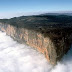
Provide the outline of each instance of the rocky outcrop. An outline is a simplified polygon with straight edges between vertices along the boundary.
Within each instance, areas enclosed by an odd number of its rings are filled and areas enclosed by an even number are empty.
[[[66,29],[62,30],[64,29],[58,30],[59,29],[55,30],[51,30],[47,32],[43,33],[38,32],[34,30],[32,30],[25,28],[19,28],[18,26],[18,28],[12,25],[8,24],[0,23],[0,30],[4,32],[6,32],[7,35],[11,36],[11,37],[19,42],[28,44],[30,46],[37,49],[39,51],[44,54],[47,59],[51,64],[55,65],[57,62],[58,61],[61,59],[64,54],[66,54],[69,49],[71,45],[72,34],[71,33],[71,29],[68,30],[68,28],[66,33]]]

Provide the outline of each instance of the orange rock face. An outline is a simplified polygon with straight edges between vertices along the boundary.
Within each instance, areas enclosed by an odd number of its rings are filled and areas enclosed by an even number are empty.
[[[49,62],[54,65],[57,63],[57,61],[61,59],[61,57],[64,55],[64,52],[63,49],[66,50],[66,48],[64,48],[64,46],[67,42],[64,42],[64,40],[63,37],[55,35],[55,36],[52,36],[53,34],[49,35],[45,37],[44,35],[38,32],[32,30],[29,30],[24,28],[16,28],[17,27],[11,26],[11,25],[8,25],[5,27],[5,24],[0,24],[0,30],[6,32],[7,35],[11,36],[13,38],[16,40],[20,42],[22,41],[23,44],[24,42],[30,46],[37,49],[37,50],[40,51],[41,53],[43,53]],[[69,49],[70,43],[67,45],[67,49]],[[56,36],[58,37],[56,38]],[[62,51],[61,53],[60,51]],[[62,48],[63,47],[63,49]],[[50,33],[49,34],[50,34]],[[51,36],[51,37],[50,36]],[[68,40],[68,39],[67,39]],[[63,45],[63,46],[62,45]],[[61,47],[62,46],[62,47]]]

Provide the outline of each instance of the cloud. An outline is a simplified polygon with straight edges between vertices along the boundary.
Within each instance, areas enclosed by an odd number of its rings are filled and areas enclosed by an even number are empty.
[[[0,12],[0,19],[9,18],[7,19],[14,17],[24,16],[33,15],[37,15],[45,12]]]
[[[24,44],[20,44],[15,41],[8,36],[7,37],[6,33],[4,33],[0,32],[0,72],[72,72],[72,48],[69,50],[68,54],[63,57],[60,63],[59,61],[58,64],[54,67],[48,63],[46,59],[43,54],[40,53],[34,49]]]
[[[46,72],[51,69],[50,63],[49,65],[48,63],[44,56],[35,50],[28,46],[20,44],[14,41],[12,40],[14,39],[12,39],[8,36],[5,35],[7,34],[0,32],[0,72]]]
[[[21,13],[15,13],[7,12],[3,12],[5,13],[0,13],[0,17],[1,19],[6,18],[7,18],[17,17],[25,14]]]

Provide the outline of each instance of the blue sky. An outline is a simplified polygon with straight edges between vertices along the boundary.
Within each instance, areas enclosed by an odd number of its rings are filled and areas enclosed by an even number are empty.
[[[33,12],[47,12],[60,11],[72,11],[72,0],[0,0],[0,15],[3,16],[1,15],[7,13],[8,15],[8,13],[12,14],[16,13],[14,14],[18,13],[22,13],[20,12],[24,13],[22,12],[27,13],[31,12],[29,13]]]

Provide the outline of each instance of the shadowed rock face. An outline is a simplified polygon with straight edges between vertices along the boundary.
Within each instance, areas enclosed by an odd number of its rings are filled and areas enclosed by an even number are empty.
[[[56,16],[43,16],[45,17],[41,16],[36,16],[38,17],[31,16],[33,17],[25,17],[21,18],[23,17],[9,19],[8,21],[8,19],[4,20],[0,20],[1,21],[0,26],[0,30],[6,32],[7,35],[11,36],[11,37],[19,42],[28,44],[30,46],[35,48],[42,53],[43,53],[49,62],[54,65],[61,59],[64,54],[66,54],[69,49],[71,45],[72,37],[72,23],[71,25],[72,21],[71,22],[72,17],[70,16],[71,17],[67,16],[69,17],[65,16],[67,17],[61,16],[63,17],[59,16],[60,17]],[[62,20],[58,20],[60,19],[62,18],[65,19],[63,20],[63,21]],[[64,20],[66,20],[68,20],[65,23],[64,23]],[[59,21],[62,21],[63,22],[61,22]]]

